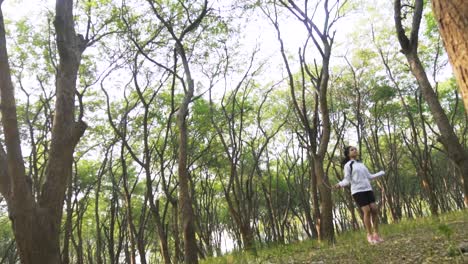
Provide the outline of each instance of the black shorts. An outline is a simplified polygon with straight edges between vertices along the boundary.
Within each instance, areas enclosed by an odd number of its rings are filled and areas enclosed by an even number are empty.
[[[352,195],[356,203],[361,207],[368,205],[372,203],[375,203],[375,197],[373,191],[367,191],[363,192],[359,192]]]

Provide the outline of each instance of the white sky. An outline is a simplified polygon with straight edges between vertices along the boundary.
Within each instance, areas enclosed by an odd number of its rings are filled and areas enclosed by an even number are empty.
[[[5,0],[2,5],[2,9],[3,13],[5,19],[16,21],[26,16],[31,17],[36,17],[46,8],[50,8],[48,9],[54,8],[55,1],[47,0],[31,0],[27,1],[21,0]]]
[[[269,21],[265,18],[263,14],[259,13],[256,17],[250,18],[252,19],[245,29],[246,38],[244,43],[253,47],[256,43],[260,43],[264,54],[269,55],[277,54],[279,49],[279,44],[277,40],[276,33]],[[32,17],[41,20],[40,13],[46,10],[54,10],[55,0],[5,0],[2,7],[5,20],[17,21],[25,17]],[[306,33],[303,26],[298,22],[296,18],[292,17],[286,21],[280,21],[282,30],[281,33],[287,49],[296,54],[297,48],[302,44]],[[339,43],[346,38],[347,33],[351,32],[355,26],[357,16],[349,16],[342,19],[335,28],[337,31],[337,39]],[[214,5],[222,5],[233,0],[218,0],[222,4],[216,3]]]

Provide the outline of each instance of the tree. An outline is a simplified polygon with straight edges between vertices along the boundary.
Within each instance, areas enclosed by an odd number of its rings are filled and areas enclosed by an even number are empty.
[[[82,55],[90,40],[75,32],[73,14],[73,0],[56,0],[55,17],[56,42],[60,59],[57,69],[56,82],[56,97],[55,112],[52,130],[52,137],[45,179],[40,194],[36,200],[32,193],[31,184],[31,179],[27,177],[23,160],[17,116],[17,110],[6,45],[6,40],[3,14],[1,10],[2,0],[0,6],[0,80],[2,124],[4,131],[6,150],[0,145],[0,166],[3,170],[0,176],[0,191],[7,201],[9,213],[20,257],[22,263],[61,263],[60,248],[60,230],[63,204],[66,189],[71,178],[72,170],[73,154],[75,147],[86,130],[87,125],[81,120],[75,121],[75,99],[77,75]]]
[[[466,112],[468,113],[468,32],[468,6],[465,0],[453,0],[447,1],[437,0],[433,0],[432,3],[433,12],[437,18],[440,32],[444,41],[444,44],[454,71],[464,103]],[[465,204],[468,205],[465,197]]]
[[[189,136],[187,128],[187,117],[189,113],[189,106],[194,97],[195,85],[191,70],[189,54],[185,44],[187,35],[197,29],[200,24],[208,13],[208,2],[205,0],[193,18],[187,16],[187,20],[180,30],[181,31],[177,33],[178,27],[171,19],[164,17],[161,7],[151,1],[148,1],[155,15],[164,26],[170,35],[175,45],[175,50],[181,60],[185,76],[185,80],[179,77],[180,82],[184,89],[184,98],[180,104],[177,114],[177,125],[179,129],[178,169],[179,179],[179,203],[184,240],[184,245],[185,263],[195,264],[198,263],[198,252],[195,234],[194,214],[192,204],[192,195],[190,193],[189,181],[190,183],[187,160],[189,154],[187,150]],[[181,3],[181,8],[186,9],[185,5]]]
[[[257,70],[252,69],[255,56],[255,52],[250,56],[250,61],[240,81],[238,81],[234,89],[229,93],[225,91],[220,102],[220,106],[217,112],[214,106],[214,101],[212,97],[212,88],[209,92],[210,101],[211,121],[223,148],[223,155],[228,164],[228,169],[224,169],[228,177],[224,176],[221,170],[217,173],[226,179],[221,181],[225,197],[231,217],[236,228],[236,232],[240,233],[240,237],[238,237],[238,243],[244,249],[256,254],[255,242],[253,222],[255,211],[255,204],[257,200],[257,196],[255,191],[256,187],[253,174],[249,174],[248,157],[245,152],[246,130],[252,120],[252,102],[249,100],[253,89],[252,81],[252,77]],[[226,68],[228,65],[229,60],[226,60]],[[224,78],[228,78],[225,74]]]
[[[282,57],[286,67],[292,101],[296,113],[303,129],[302,143],[307,147],[310,170],[312,176],[314,215],[316,223],[316,230],[319,239],[330,242],[334,242],[333,209],[329,179],[325,173],[324,162],[331,134],[331,128],[327,96],[330,76],[330,62],[335,33],[332,28],[342,15],[343,8],[347,1],[318,1],[311,5],[305,0],[302,6],[291,0],[285,1],[281,0],[274,4],[274,14],[270,14],[269,10],[264,10],[276,30]],[[307,37],[303,45],[298,51],[300,68],[300,73],[296,76],[292,73],[291,63],[286,55],[278,21],[277,7],[281,7],[287,10],[301,22],[307,33]],[[306,57],[308,56],[307,49],[311,46],[318,54],[319,66],[314,59],[314,65],[308,63]],[[320,27],[315,16],[316,12],[322,12],[324,19],[323,26]],[[307,97],[309,87],[314,91]],[[323,7],[323,11],[319,10]]]
[[[408,120],[410,133],[401,133],[407,148],[411,154],[412,159],[411,159],[416,169],[416,173],[421,180],[421,185],[428,199],[430,210],[432,215],[438,215],[438,204],[434,190],[433,179],[431,172],[431,152],[432,148],[429,147],[426,121],[424,118],[424,107],[423,107],[420,93],[416,93],[414,103],[417,106],[411,107],[403,94],[400,84],[396,80],[389,64],[389,60],[388,56],[385,56],[380,46],[376,43],[378,51],[386,70],[389,79],[392,81],[394,88],[399,96],[401,104]],[[418,114],[419,120],[413,116],[414,114],[411,109],[417,108],[419,115]]]
[[[459,141],[449,120],[442,107],[434,90],[428,78],[423,65],[419,58],[418,51],[418,37],[424,6],[424,0],[416,0],[414,7],[403,5],[401,0],[394,0],[394,16],[397,36],[403,53],[407,59],[410,66],[411,71],[415,77],[419,85],[423,97],[427,103],[433,116],[441,135],[440,140],[445,148],[447,154],[460,169],[461,174],[464,187],[465,201],[465,206],[468,206],[468,154]],[[413,8],[413,13],[411,31],[409,37],[406,35],[402,20],[403,20],[403,12],[408,12],[407,8]]]

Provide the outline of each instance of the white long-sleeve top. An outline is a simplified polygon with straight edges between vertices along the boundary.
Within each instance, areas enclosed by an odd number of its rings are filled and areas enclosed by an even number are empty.
[[[371,191],[372,189],[370,182],[370,180],[381,176],[385,175],[384,170],[374,174],[370,174],[366,166],[362,162],[351,160],[345,164],[344,169],[344,179],[338,183],[342,188],[350,184],[351,184],[351,195],[360,192]],[[351,173],[351,169],[350,165],[353,161],[352,176]]]

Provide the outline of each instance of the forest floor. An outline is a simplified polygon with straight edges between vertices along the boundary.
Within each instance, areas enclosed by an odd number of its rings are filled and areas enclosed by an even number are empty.
[[[376,245],[367,244],[364,231],[347,232],[337,236],[337,244],[329,246],[312,240],[279,246],[272,246],[268,248],[258,250],[256,257],[248,253],[234,253],[221,257],[208,259],[201,262],[205,264],[224,263],[228,264],[233,263],[324,263],[396,263],[400,264],[407,263],[468,263],[468,228],[468,210],[447,214],[436,217],[431,217],[402,221],[396,224],[381,225],[381,233],[385,241]]]

